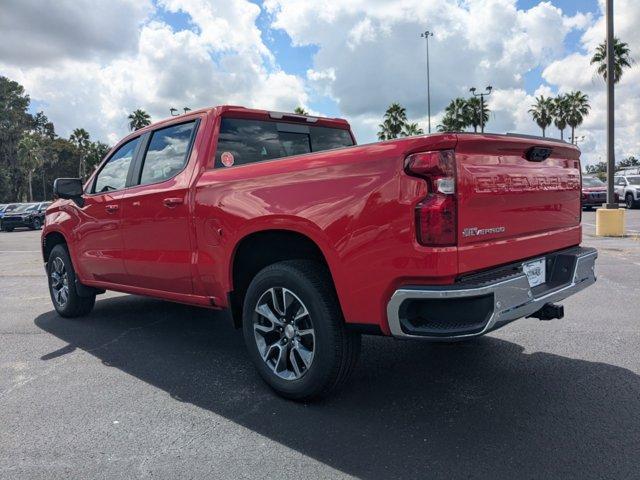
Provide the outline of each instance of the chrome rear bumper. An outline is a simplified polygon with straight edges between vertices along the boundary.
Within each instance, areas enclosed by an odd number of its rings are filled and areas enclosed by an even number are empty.
[[[387,314],[390,330],[393,336],[405,338],[417,338],[438,341],[456,340],[483,335],[514,320],[531,315],[539,310],[546,304],[560,301],[595,283],[595,262],[598,251],[592,248],[575,247],[543,256],[552,268],[547,273],[547,283],[531,289],[526,275],[522,272],[521,263],[510,266],[510,270],[497,269],[453,285],[441,287],[407,286],[395,291],[387,306]],[[415,324],[430,321],[444,329],[423,328]],[[469,317],[476,316],[479,321],[458,322],[456,316]],[[427,320],[435,310],[441,318]],[[411,314],[411,303],[422,305]],[[457,328],[446,329],[447,322],[452,322]],[[459,310],[461,304],[465,304],[464,311]]]

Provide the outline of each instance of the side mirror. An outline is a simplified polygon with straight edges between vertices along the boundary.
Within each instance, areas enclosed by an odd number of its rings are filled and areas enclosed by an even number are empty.
[[[54,181],[53,188],[53,193],[60,198],[65,199],[73,199],[81,197],[83,193],[83,185],[81,179],[77,178],[58,178]]]
[[[64,199],[71,199],[82,208],[84,202],[82,197],[83,191],[83,184],[81,178],[58,178],[54,181],[53,188],[54,196]]]

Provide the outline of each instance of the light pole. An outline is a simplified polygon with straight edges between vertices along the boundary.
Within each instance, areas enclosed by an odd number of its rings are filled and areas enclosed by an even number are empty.
[[[480,97],[480,119],[481,133],[484,133],[484,97],[489,96],[492,92],[493,86],[487,86],[485,91],[478,94],[475,92],[477,91],[476,87],[470,88],[470,91],[474,97]]]
[[[171,116],[176,116],[179,115],[175,112],[177,112],[177,109],[172,107],[170,109]]]
[[[579,137],[575,137],[574,140],[575,145],[578,146],[578,143],[584,141],[586,137],[587,136],[583,135]]]
[[[606,32],[607,36],[606,43],[607,75],[607,200],[606,209],[618,209],[619,205],[614,202],[614,176],[615,168],[614,135],[615,116],[614,115],[614,90],[615,77],[614,68],[614,21],[613,0],[606,0]]]
[[[426,39],[426,48],[427,70],[427,100],[428,106],[427,104],[428,110],[428,133],[431,133],[431,112],[430,89],[430,71],[429,48],[429,37],[433,37],[433,32],[426,30],[425,32],[421,33],[421,37]]]

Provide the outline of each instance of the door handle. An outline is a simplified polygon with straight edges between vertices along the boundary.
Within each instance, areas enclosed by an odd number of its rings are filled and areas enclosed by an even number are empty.
[[[111,205],[106,205],[105,209],[107,212],[108,213],[114,213],[118,211],[119,210],[119,206],[116,204],[109,204]]]
[[[164,206],[168,207],[169,208],[173,208],[183,203],[183,199],[181,198],[165,198],[163,201]]]

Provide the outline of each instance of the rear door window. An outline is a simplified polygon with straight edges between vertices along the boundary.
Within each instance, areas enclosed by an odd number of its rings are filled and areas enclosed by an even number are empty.
[[[348,130],[282,122],[227,118],[223,117],[221,124],[215,161],[215,167],[239,165],[274,159],[337,148],[352,146],[353,140]]]
[[[153,132],[144,158],[140,178],[140,185],[155,183],[163,181],[171,178],[181,171],[185,166],[190,148],[195,126],[195,121],[171,126]]]

